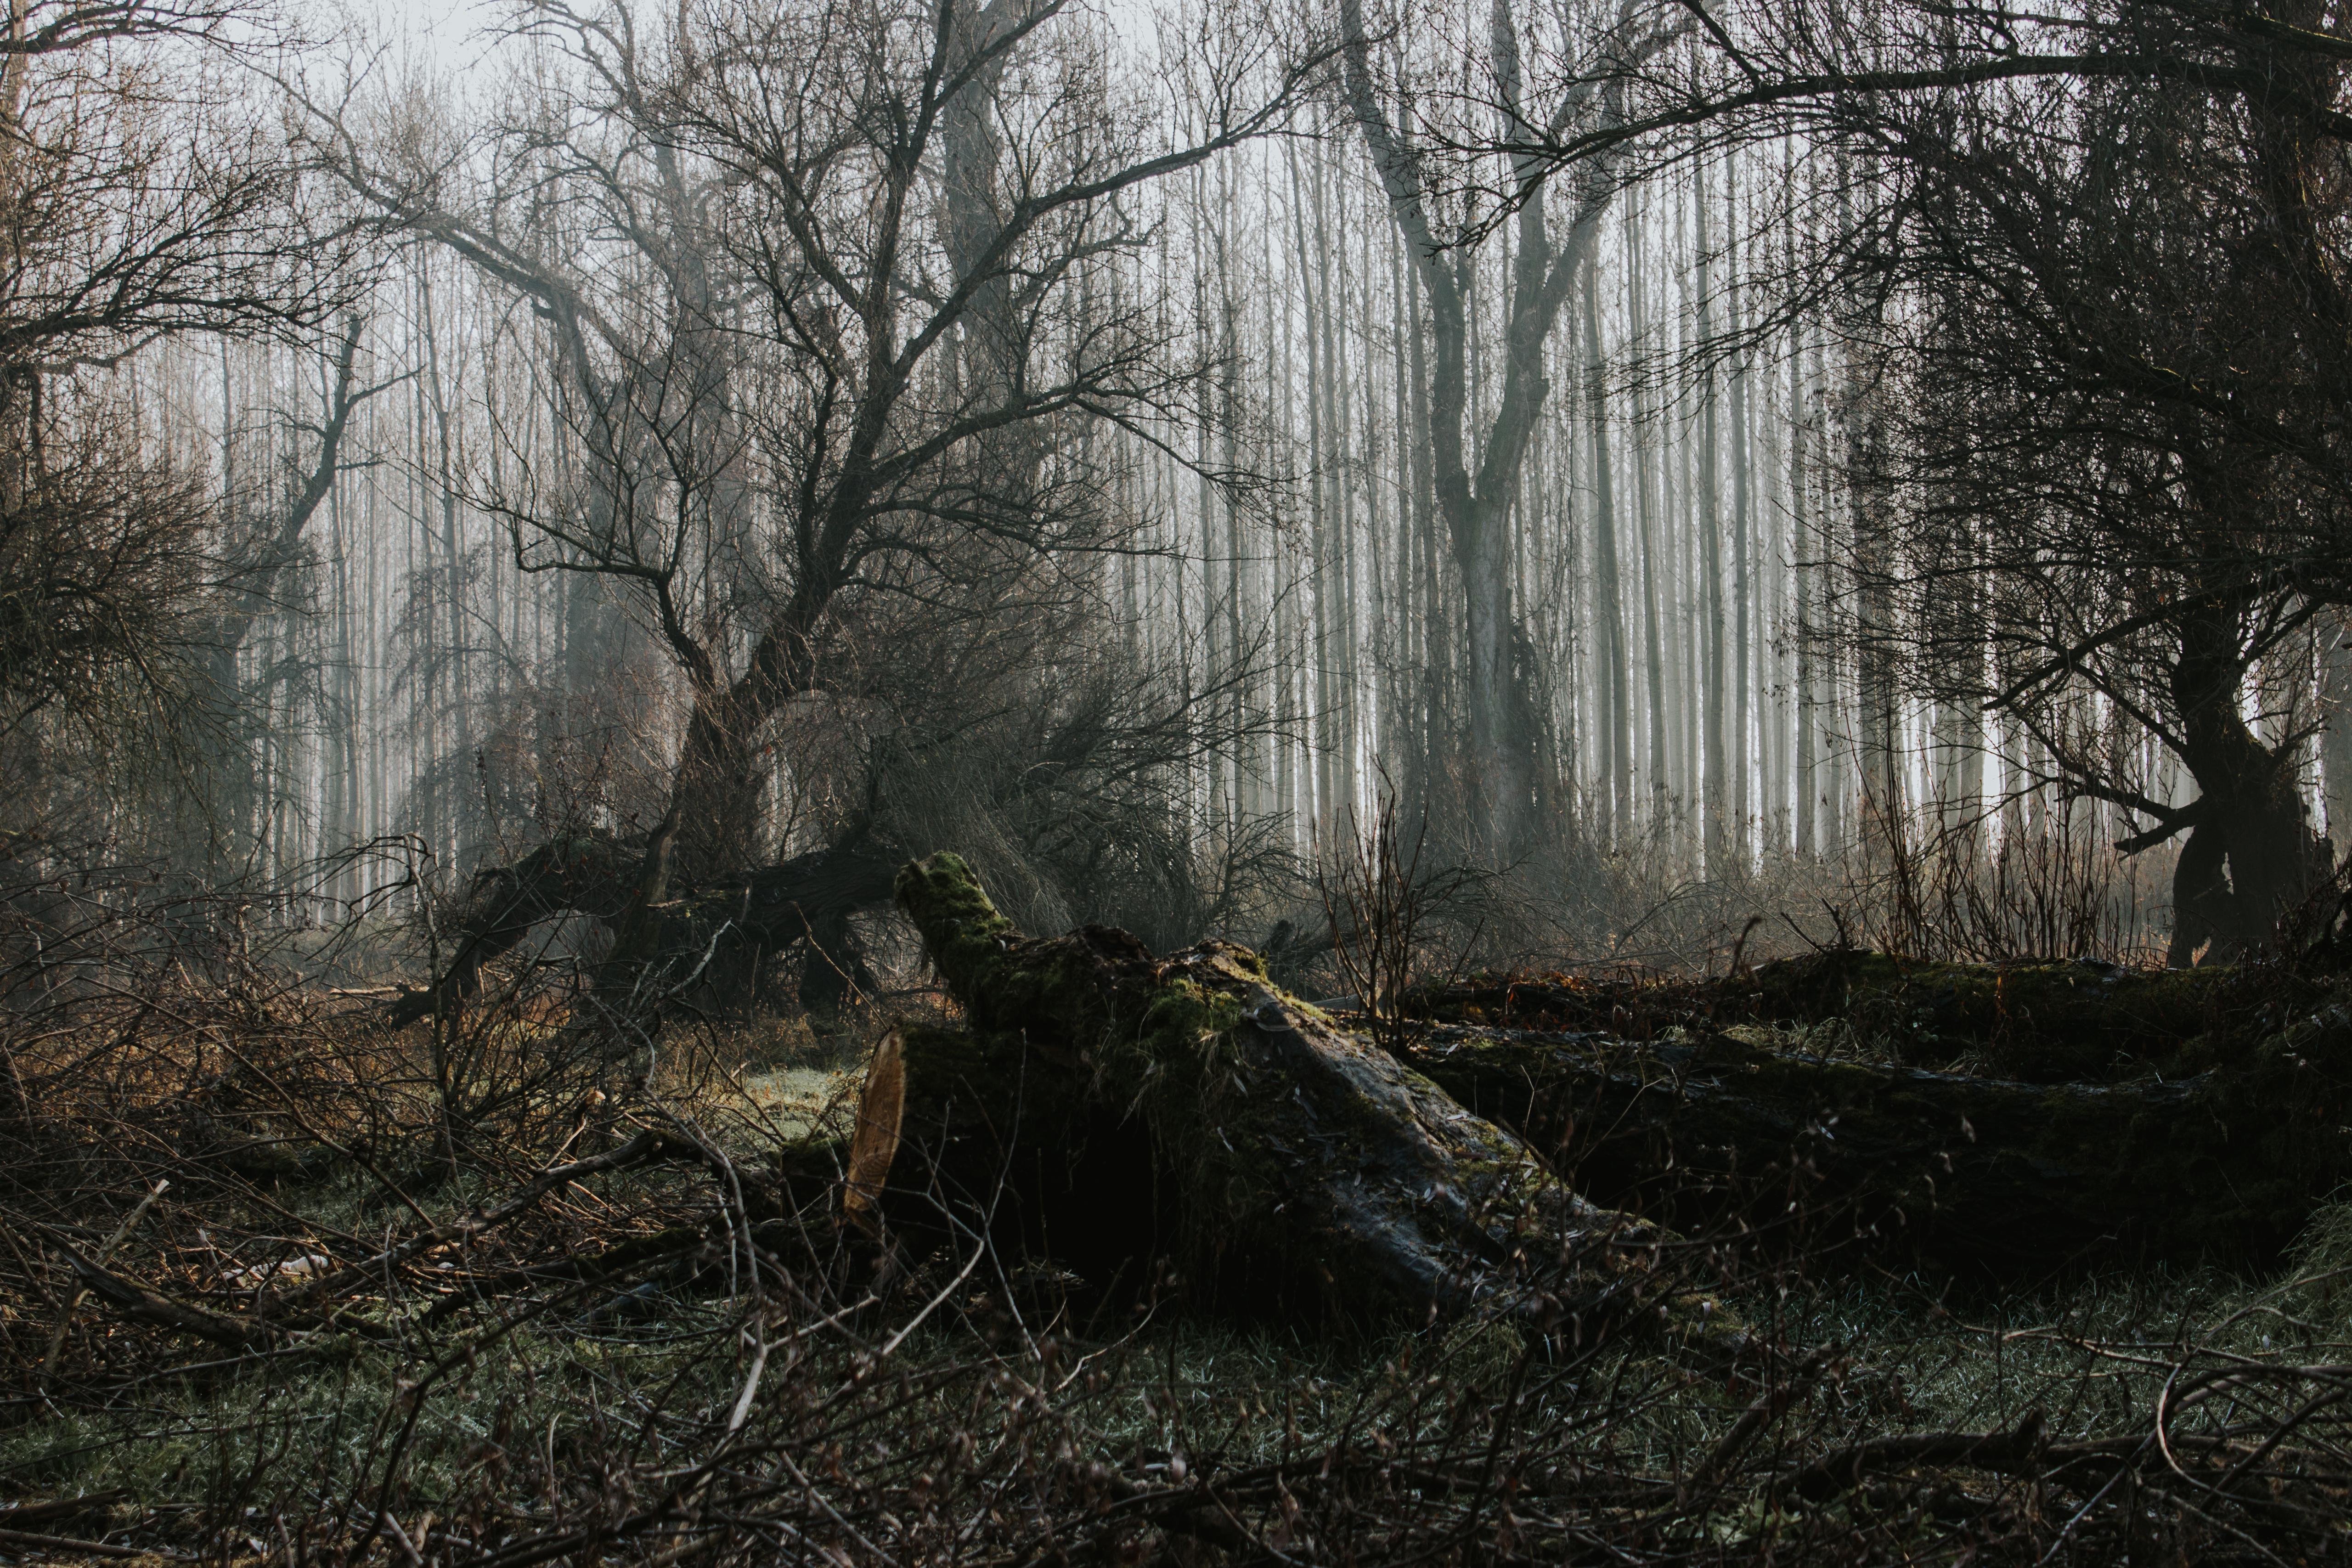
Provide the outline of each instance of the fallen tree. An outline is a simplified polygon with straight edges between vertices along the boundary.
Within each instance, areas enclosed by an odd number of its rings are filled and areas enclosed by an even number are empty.
[[[2263,1267],[2274,1261],[2352,1168],[2352,1023],[2332,1004],[2337,981],[2277,965],[2164,972],[2081,962],[1966,965],[1840,950],[1696,982],[1478,976],[1413,998],[1423,1029],[1411,1059],[1466,1105],[1520,1131],[1591,1196],[1685,1226],[1768,1225],[1814,1257],[1826,1246],[2016,1278],[2092,1258],[2108,1267],[2154,1259]]]
[[[1706,1031],[1748,1022],[1798,1027],[1832,1022],[1901,1065],[1979,1072],[2031,1083],[2119,1082],[2154,1072],[2179,1078],[2230,1060],[2326,1000],[2325,980],[2266,966],[2148,971],[2089,961],[1983,964],[1916,960],[1861,950],[1830,950],[1697,981],[1652,976],[1482,975],[1417,991],[1406,1002],[1412,1015],[1432,1022],[1554,1032],[1597,1033],[1643,1042],[1677,1029]]]
[[[1742,1031],[1648,1043],[1533,1031],[1433,1026],[1411,1058],[1465,1106],[1517,1129],[1589,1195],[1692,1227],[1734,1223],[1771,1229],[1814,1258],[1841,1247],[2014,1279],[2090,1260],[2108,1267],[2158,1259],[2267,1266],[2294,1240],[2317,1205],[2352,1173],[2352,1022],[2334,1018],[2300,1024],[2254,1046],[2239,1061],[2181,1080],[2052,1086],[1762,1048]]]
[[[1746,1230],[1777,1248],[2020,1279],[2086,1263],[2273,1262],[2352,1164],[2352,1017],[2326,1010],[2282,1026],[2281,997],[2308,1003],[2319,986],[2257,975],[2145,973],[2091,965],[1927,966],[1865,953],[1827,953],[1692,986],[1478,981],[1422,996],[1422,1011],[1463,1021],[1425,1024],[1401,1062],[1380,1048],[1360,1016],[1329,1014],[1281,994],[1249,952],[1214,942],[1159,961],[1128,934],[1093,927],[1048,942],[1020,938],[994,911],[961,861],[941,856],[900,873],[898,894],[973,1028],[903,1031],[877,1061],[860,1170],[873,1197],[913,1185],[994,1206],[1030,1245],[1104,1266],[1160,1247],[1262,1293],[1450,1312],[1536,1255],[1614,1259],[1668,1237],[1629,1215],[1696,1236]],[[2098,1059],[2113,1081],[2051,1082],[1908,1065],[1906,1050],[1939,1058]],[[1869,1023],[1875,1053],[1822,1051],[1807,1032],[1753,1025],[1817,1023],[1838,1013]],[[1646,1031],[1510,1026],[1496,1017]]]
[[[1272,986],[1255,953],[1215,941],[1158,960],[1129,934],[1096,927],[1050,940],[1024,939],[995,910],[962,860],[942,853],[899,872],[897,895],[972,1029],[900,1031],[873,1066],[850,1167],[854,1211],[947,1194],[992,1215],[1009,1201],[1031,1234],[1063,1235],[1061,1252],[1149,1253],[1159,1241],[1213,1295],[1314,1321],[1424,1322],[1486,1304],[1564,1332],[1595,1332],[1631,1315],[1660,1312],[1692,1328],[1720,1321],[1685,1282],[1683,1245],[1652,1225],[1585,1201],[1507,1131],[1472,1114],[1383,1051]]]

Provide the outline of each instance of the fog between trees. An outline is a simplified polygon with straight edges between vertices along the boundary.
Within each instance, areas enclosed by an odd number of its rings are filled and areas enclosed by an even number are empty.
[[[497,0],[422,41],[254,0],[0,0],[0,1555],[335,1564],[1743,1563],[2340,1562],[2352,1537],[2352,927],[2339,849],[2352,809],[2350,15],[2333,4],[2141,0],[2038,11],[1937,0]]]
[[[1248,7],[511,5],[417,48],[257,9],[18,4],[7,55],[0,671],[11,848],[23,867],[134,862],[192,885],[268,887],[274,919],[334,923],[392,885],[454,888],[572,834],[609,833],[676,887],[816,853],[963,851],[1030,930],[1100,919],[1163,942],[1324,923],[1310,876],[1392,804],[1489,954],[1695,959],[1769,914],[1759,944],[1853,939],[1975,954],[2230,954],[2313,904],[2352,773],[2342,724],[2343,132],[2336,16],[2138,6],[2049,17],[1936,4]]]

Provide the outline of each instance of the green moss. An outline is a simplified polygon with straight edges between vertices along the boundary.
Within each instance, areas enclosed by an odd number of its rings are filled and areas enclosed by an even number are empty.
[[[901,868],[895,881],[897,904],[915,921],[933,963],[950,988],[961,996],[982,994],[1000,966],[1007,941],[1017,934],[1012,922],[997,912],[963,859],[945,850]]]
[[[1224,993],[1208,991],[1192,978],[1182,977],[1154,989],[1129,1047],[1146,1061],[1164,1063],[1182,1062],[1189,1054],[1201,1058],[1197,1065],[1202,1071],[1234,1064],[1233,1033],[1242,1021],[1241,1000]]]

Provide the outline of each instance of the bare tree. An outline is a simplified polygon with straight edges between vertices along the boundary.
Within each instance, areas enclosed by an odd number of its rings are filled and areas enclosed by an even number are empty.
[[[393,225],[435,237],[534,304],[555,342],[590,460],[584,478],[545,474],[480,500],[509,520],[522,568],[593,574],[625,584],[691,693],[669,808],[688,863],[707,872],[758,855],[766,729],[795,699],[856,686],[855,633],[916,605],[1114,542],[1068,436],[1095,420],[1147,423],[1196,384],[1143,311],[1108,312],[1088,282],[1144,237],[1133,194],[1281,122],[1306,69],[1243,28],[1214,31],[1175,63],[1211,110],[1197,139],[1163,148],[1115,104],[1096,43],[1052,2],[979,10],[758,5],[688,12],[655,28],[627,6],[528,5],[515,27],[559,46],[575,68],[579,95],[490,132],[491,187],[468,196],[459,166],[470,148],[370,146],[338,112],[319,121],[338,169]],[[537,249],[512,204],[524,188],[583,210],[599,264]]]
[[[1283,123],[1316,62],[1255,21],[1166,35],[1159,90],[1181,97],[1191,129],[1177,133],[1116,74],[1105,40],[1050,3],[976,9],[726,5],[656,20],[623,6],[520,5],[509,25],[565,68],[475,138],[453,137],[414,100],[373,121],[355,100],[309,99],[320,153],[387,231],[419,236],[463,258],[495,293],[525,302],[563,439],[552,447],[492,407],[489,472],[471,470],[469,503],[503,523],[517,569],[617,588],[677,677],[673,774],[631,896],[657,902],[673,882],[706,887],[814,842],[865,865],[866,839],[1002,843],[1054,920],[1059,868],[1087,864],[1099,891],[1144,837],[1133,811],[1190,813],[1152,782],[1163,767],[1195,776],[1213,714],[1245,731],[1273,721],[1238,700],[1255,673],[1238,636],[1205,687],[1161,679],[1148,658],[1110,680],[1137,689],[1100,700],[1101,559],[1141,548],[1136,516],[1118,508],[1119,466],[1139,450],[1179,454],[1184,421],[1211,419],[1219,368],[1121,275],[1156,240],[1153,185]],[[860,968],[835,900],[794,928],[791,889],[743,928],[780,942],[808,938],[807,1001],[829,1001]],[[1192,463],[1210,490],[1245,483],[1203,445]],[[945,814],[931,770],[958,771],[970,809]],[[1255,853],[1243,832],[1223,852]]]
[[[1597,242],[1601,216],[1615,194],[1620,156],[1607,152],[1577,169],[1562,232],[1554,233],[1546,183],[1551,169],[1536,158],[1515,158],[1509,178],[1516,240],[1509,263],[1501,392],[1493,419],[1471,438],[1469,285],[1477,253],[1440,216],[1445,181],[1412,125],[1416,109],[1408,81],[1381,82],[1374,66],[1373,41],[1360,0],[1342,0],[1344,89],[1429,301],[1432,353],[1428,417],[1435,495],[1462,583],[1467,736],[1464,756],[1472,820],[1492,823],[1489,848],[1510,859],[1530,847],[1540,806],[1557,804],[1540,784],[1524,672],[1517,668],[1521,642],[1511,584],[1510,509],[1550,385],[1544,342]],[[1531,103],[1522,56],[1522,26],[1509,0],[1496,0],[1489,20],[1487,58],[1505,137],[1533,124],[1558,134],[1585,123],[1613,129],[1626,116],[1625,77],[1682,34],[1682,22],[1626,0],[1549,104]]]
[[[2347,44],[2341,15],[2323,5],[2224,14],[2185,4],[2095,7],[2063,18],[1919,4],[1854,12],[1809,0],[1763,0],[1706,16],[1702,69],[1643,74],[1612,122],[1559,128],[1527,120],[1487,147],[1545,177],[1580,178],[1592,162],[1690,131],[1703,150],[1801,138],[1831,176],[1815,188],[1814,236],[1743,326],[1750,340],[1822,313],[1836,337],[1833,411],[1846,426],[1837,449],[1807,437],[1804,464],[1832,468],[1846,502],[1813,519],[1818,539],[1844,513],[1824,578],[1854,670],[1863,805],[1885,832],[1900,817],[1911,705],[1962,743],[1981,732],[1948,710],[1998,710],[2016,737],[2011,785],[2101,802],[2126,854],[2188,835],[2175,884],[2175,959],[2263,942],[2320,870],[2300,775],[2315,716],[2306,639],[2345,597],[2341,436],[2347,411],[2342,293]],[[2151,744],[2196,786],[2179,799],[2147,761]]]
[[[333,235],[310,232],[297,169],[256,109],[222,87],[237,64],[225,33],[236,8],[123,2],[55,7],[17,0],[0,44],[0,731],[14,731],[39,717],[101,704],[128,692],[151,720],[184,718],[204,652],[221,634],[217,595],[262,591],[283,560],[257,561],[223,548],[200,481],[152,450],[105,376],[155,342],[205,334],[305,336],[340,305],[341,249]]]

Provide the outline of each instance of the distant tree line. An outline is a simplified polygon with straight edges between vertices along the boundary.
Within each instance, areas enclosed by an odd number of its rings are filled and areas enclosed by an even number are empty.
[[[2066,16],[1916,0],[1862,9],[1779,0],[1725,5],[1193,7],[1118,26],[1049,0],[928,6],[735,0],[669,11],[518,0],[439,79],[363,37],[299,38],[237,7],[14,4],[0,89],[0,747],[12,855],[134,842],[186,878],[291,877],[321,915],[367,890],[350,847],[408,833],[458,880],[575,833],[631,845],[646,900],[803,856],[966,851],[1029,928],[1115,920],[1160,941],[1312,921],[1308,870],[1386,800],[1503,893],[1493,942],[1638,956],[1662,898],[1905,900],[1928,858],[2020,949],[2158,942],[2176,963],[2258,945],[2328,886],[2352,789],[2343,529],[2345,25],[2335,10],[2116,5]],[[2013,890],[2056,864],[2091,880],[2168,879],[2153,907],[2035,927]]]

